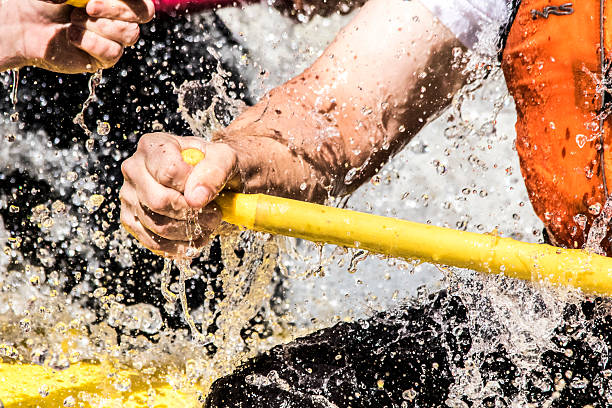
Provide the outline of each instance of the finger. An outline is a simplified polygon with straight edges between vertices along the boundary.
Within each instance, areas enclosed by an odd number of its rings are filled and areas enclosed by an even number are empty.
[[[234,150],[224,144],[216,143],[208,144],[204,152],[205,156],[203,160],[195,166],[186,183],[184,196],[187,203],[194,208],[201,208],[210,203],[233,177],[237,174],[238,170],[237,158]]]
[[[179,142],[180,137],[163,133],[156,133],[143,136],[139,141],[138,150],[144,155],[144,159],[148,171],[159,184],[176,190],[182,193],[186,182],[193,167],[184,162],[181,155],[182,148]]]
[[[129,186],[124,185],[120,192],[121,204],[121,222],[125,229],[133,236],[144,246],[159,255],[170,257],[185,257],[189,248],[200,248],[210,241],[210,235],[203,236],[191,242],[184,240],[170,240],[160,237],[151,231],[145,228],[136,214],[135,209],[138,204],[131,200],[132,196],[129,191]]]
[[[125,229],[133,236],[144,246],[153,252],[158,255],[169,257],[179,257],[185,254],[190,246],[189,241],[178,241],[168,240],[158,236],[152,232],[146,229],[134,215],[130,208],[122,207],[121,214],[121,222]],[[192,243],[191,245],[196,245]]]
[[[123,46],[116,42],[103,37],[96,33],[82,28],[75,25],[71,25],[68,29],[68,37],[70,42],[76,47],[82,50],[96,59],[101,67],[106,68],[113,66],[120,58],[123,53]]]
[[[214,204],[203,209],[202,212],[191,217],[186,220],[175,220],[152,212],[146,208],[139,206],[135,209],[138,218],[145,228],[159,236],[170,240],[185,241],[192,241],[202,237],[208,236],[217,228],[221,221],[222,216],[220,211]]]
[[[162,255],[166,252],[171,253],[177,253],[179,242],[174,241],[164,240],[144,228],[136,214],[135,209],[139,204],[133,200],[134,196],[129,186],[124,185],[120,191],[121,207],[120,220],[125,229],[139,241],[143,245],[154,252]]]
[[[169,240],[180,241],[189,241],[190,239],[186,232],[188,225],[186,221],[173,219],[154,213],[141,205],[138,200],[138,196],[134,188],[127,182],[121,189],[120,194],[120,198],[123,206],[126,206],[136,219],[148,230],[152,232],[156,235]]]
[[[126,183],[134,189],[138,202],[153,212],[177,220],[186,220],[187,212],[190,208],[181,193],[173,189],[164,186],[158,183],[150,174],[143,162],[142,155],[138,153],[135,156],[123,162],[122,169]]]
[[[131,23],[129,22],[104,18],[94,18],[90,17],[81,9],[74,9],[70,19],[72,24],[85,30],[91,31],[101,36],[124,46],[130,46],[136,43],[140,33],[140,29],[137,23]]]
[[[90,0],[86,7],[87,14],[92,17],[113,19],[139,23],[148,23],[154,16],[155,12],[155,8],[152,0]]]

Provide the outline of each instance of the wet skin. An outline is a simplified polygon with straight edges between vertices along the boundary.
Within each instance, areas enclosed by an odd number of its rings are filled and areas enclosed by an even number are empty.
[[[98,69],[112,67],[122,55],[125,47],[135,44],[139,35],[139,23],[147,23],[153,18],[155,11],[152,0],[92,0],[83,9],[36,0],[7,0],[0,8],[0,71],[32,65],[56,72],[67,73],[92,72]]]

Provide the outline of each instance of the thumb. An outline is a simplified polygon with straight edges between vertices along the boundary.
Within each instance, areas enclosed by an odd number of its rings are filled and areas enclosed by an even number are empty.
[[[194,168],[186,182],[184,193],[185,198],[189,206],[193,208],[202,208],[211,202],[223,189],[227,183],[237,174],[238,170],[237,157],[236,152],[227,145],[219,143],[207,144],[204,153],[204,157]]]

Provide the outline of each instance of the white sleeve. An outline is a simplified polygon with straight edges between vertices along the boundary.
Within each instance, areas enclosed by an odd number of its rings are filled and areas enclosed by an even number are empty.
[[[511,0],[421,0],[423,5],[428,9],[468,48],[473,48],[478,41],[481,33],[483,29],[501,28],[508,22],[512,13],[512,9]]]

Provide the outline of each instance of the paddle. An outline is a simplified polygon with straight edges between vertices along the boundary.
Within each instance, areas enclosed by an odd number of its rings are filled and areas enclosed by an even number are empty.
[[[246,194],[223,192],[214,200],[222,212],[224,221],[251,230],[305,239],[311,241],[367,250],[377,254],[469,269],[490,274],[503,273],[508,276],[531,281],[547,281],[554,284],[570,285],[586,291],[612,295],[612,259],[577,249],[564,249],[543,244],[530,244],[490,234],[473,233],[358,212],[261,194]],[[204,157],[203,153],[195,149],[187,149],[181,154],[188,164],[195,165]]]

